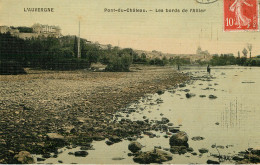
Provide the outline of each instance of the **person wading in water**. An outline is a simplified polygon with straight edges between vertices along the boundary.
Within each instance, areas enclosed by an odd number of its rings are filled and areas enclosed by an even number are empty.
[[[211,70],[210,65],[209,67],[209,63],[207,67],[207,71],[210,75]]]

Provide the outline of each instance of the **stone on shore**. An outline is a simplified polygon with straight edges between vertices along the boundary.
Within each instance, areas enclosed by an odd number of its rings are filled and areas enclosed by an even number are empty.
[[[200,150],[199,148],[199,152],[203,154],[203,153],[207,153],[208,151],[209,150],[205,148],[201,148]]]
[[[214,95],[209,95],[209,98],[212,99],[216,99],[218,97]]]
[[[31,154],[27,151],[20,151],[16,156],[15,154],[14,158],[18,163],[23,164],[33,164],[35,163],[33,158]]]
[[[233,155],[232,160],[237,161],[242,161],[243,159],[243,157],[239,156],[234,156]]]
[[[88,154],[88,152],[86,151],[77,151],[73,154],[77,157],[86,157]]]
[[[174,133],[176,133],[180,131],[179,128],[180,127],[168,127],[169,132]]]
[[[256,155],[260,156],[260,148],[253,148],[251,151],[252,154],[256,154]]]
[[[93,140],[98,141],[106,140],[105,139],[105,137],[101,136],[96,135],[98,136],[93,136]]]
[[[179,132],[175,134],[172,135],[170,139],[170,146],[187,146],[188,148],[188,142],[187,144],[188,140],[188,137],[186,133],[182,131],[180,132]]]
[[[190,98],[196,96],[195,94],[191,93],[186,93],[186,98]]]
[[[132,142],[128,145],[128,149],[132,152],[135,153],[141,150],[142,146],[139,142]]]
[[[61,135],[57,133],[47,133],[47,138],[51,139],[52,140],[64,140],[64,136]]]
[[[207,160],[207,164],[221,164],[217,161],[211,160]]]
[[[191,138],[193,141],[198,141],[206,139],[204,137],[196,136]]]
[[[88,145],[81,146],[80,149],[81,150],[91,150],[89,149],[93,150],[93,145],[92,144],[88,144]]]
[[[57,133],[47,133],[48,147],[52,149],[55,149],[55,147],[62,147],[66,145],[67,143],[64,136],[61,135]]]
[[[247,154],[243,157],[246,159],[250,160],[251,163],[260,163],[260,156],[253,154]]]
[[[126,158],[121,157],[115,157],[111,159],[114,160],[119,160],[117,161],[122,160]]]
[[[119,138],[121,137],[115,136],[113,136],[109,138],[110,141],[114,143],[117,143],[123,141]]]
[[[141,152],[136,156],[132,159],[136,162],[142,164],[157,163],[161,163],[167,161],[172,160],[172,155],[168,152],[158,149],[154,149],[154,150],[146,152]]]
[[[115,143],[111,141],[109,141],[104,142],[108,145],[113,145]]]
[[[44,154],[46,158],[50,156],[49,153],[57,152],[58,149],[71,144],[73,148],[82,146],[94,140],[103,140],[115,135],[120,137],[121,139],[139,135],[143,132],[151,130],[151,122],[140,122],[128,120],[124,120],[119,123],[114,118],[114,114],[131,103],[137,101],[147,93],[154,93],[160,89],[164,91],[169,87],[183,82],[189,78],[188,76],[174,71],[170,68],[166,67],[148,67],[144,66],[142,70],[135,72],[123,73],[111,72],[89,72],[85,70],[81,70],[65,72],[26,69],[29,75],[9,76],[3,76],[3,80],[0,89],[1,97],[5,98],[4,104],[0,104],[1,114],[1,122],[4,129],[0,131],[0,135],[3,140],[0,140],[0,146],[8,151],[1,151],[0,163],[12,163],[15,155],[21,151],[28,151],[33,154]],[[140,108],[132,108],[140,113]],[[156,137],[153,133],[149,137]],[[10,157],[9,150],[13,151]],[[162,101],[157,99],[157,103]],[[118,115],[118,119],[123,118]],[[89,149],[85,146],[83,149]],[[155,100],[151,101],[156,104]]]
[[[37,158],[37,161],[45,161],[47,159],[43,158]]]
[[[170,152],[174,154],[181,154],[179,155],[184,154],[188,152],[187,150],[187,147],[185,146],[173,146],[170,148]]]
[[[161,95],[165,92],[163,90],[159,90],[156,92],[158,95]]]
[[[162,124],[167,124],[169,121],[169,119],[165,117],[161,117],[163,118],[161,120]]]

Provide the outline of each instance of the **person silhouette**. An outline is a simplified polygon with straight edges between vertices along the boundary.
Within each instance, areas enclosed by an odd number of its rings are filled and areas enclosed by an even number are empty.
[[[211,70],[210,65],[209,67],[209,63],[207,67],[207,71],[210,75]]]

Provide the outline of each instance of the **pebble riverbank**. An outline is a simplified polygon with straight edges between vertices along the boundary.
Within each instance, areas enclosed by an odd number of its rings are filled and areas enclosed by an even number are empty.
[[[150,124],[142,121],[136,121],[126,120],[120,123],[114,119],[114,114],[122,108],[125,108],[127,105],[136,101],[148,93],[161,93],[166,89],[187,81],[189,77],[175,71],[170,67],[135,66],[131,68],[131,72],[93,72],[84,70],[63,72],[51,71],[26,70],[28,74],[24,75],[8,76],[0,76],[0,147],[1,151],[0,156],[0,163],[34,163],[29,154],[42,154],[44,159],[50,157],[50,153],[58,154],[58,149],[65,146],[72,145],[80,146],[88,148],[93,140],[103,140],[107,138],[112,142],[116,142],[123,138],[140,134],[151,129]]]

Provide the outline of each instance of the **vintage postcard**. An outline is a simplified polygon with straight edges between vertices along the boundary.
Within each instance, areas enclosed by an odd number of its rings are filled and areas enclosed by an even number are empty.
[[[182,164],[247,164],[260,163],[260,110],[259,106],[260,90],[260,63],[259,0],[56,0],[0,0],[0,164]]]

